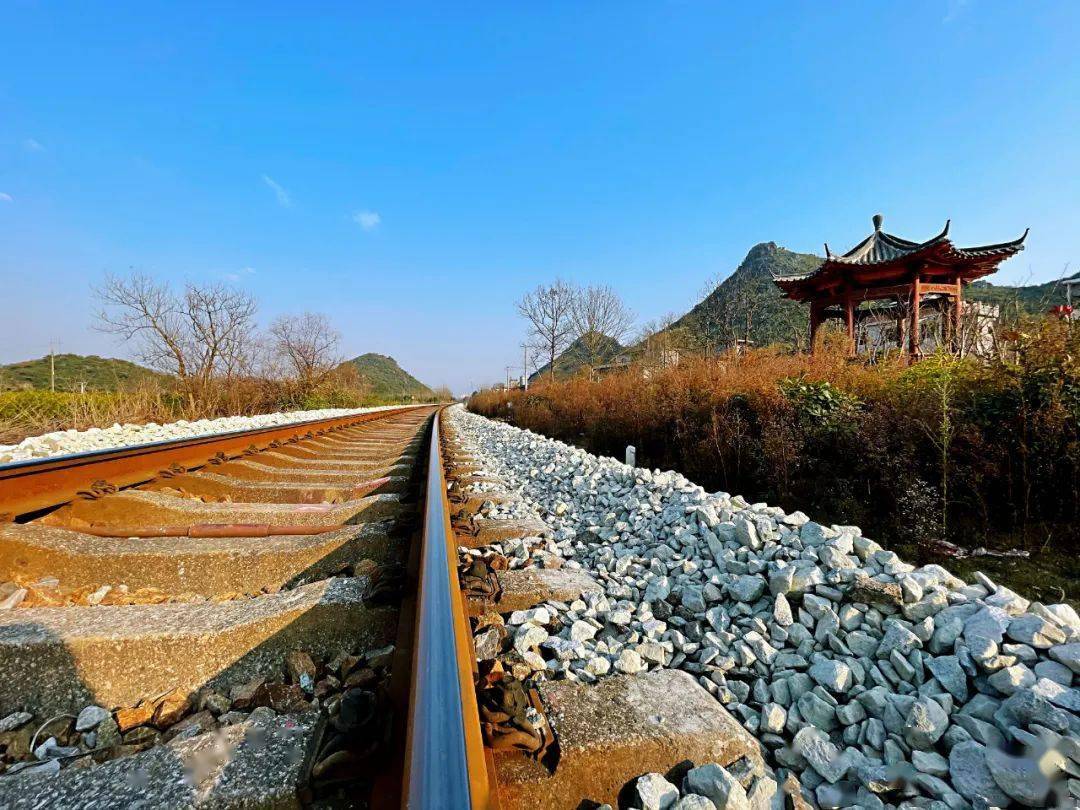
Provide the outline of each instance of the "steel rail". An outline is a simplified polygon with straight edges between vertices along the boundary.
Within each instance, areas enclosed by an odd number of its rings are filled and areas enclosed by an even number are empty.
[[[273,442],[298,440],[308,433],[316,434],[391,417],[424,406],[405,406],[378,411],[214,434],[11,463],[0,465],[0,514],[9,518],[62,504],[74,499],[81,490],[88,490],[98,481],[105,481],[118,487],[132,486],[149,482],[173,464],[192,469],[207,464],[215,453],[238,456],[251,449],[263,450]]]
[[[415,810],[450,808],[485,810],[498,803],[490,785],[473,682],[473,655],[457,572],[456,549],[441,457],[440,413],[435,414],[432,425],[425,500],[425,513],[420,563],[418,606],[403,790],[403,806]]]

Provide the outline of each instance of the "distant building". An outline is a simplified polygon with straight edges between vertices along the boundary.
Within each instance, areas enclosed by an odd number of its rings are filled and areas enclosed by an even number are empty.
[[[1022,250],[1028,231],[1012,242],[958,249],[948,237],[949,221],[941,233],[925,242],[913,242],[882,231],[883,216],[873,216],[874,232],[845,254],[835,256],[825,244],[826,257],[818,267],[806,274],[773,277],[787,298],[810,304],[810,343],[812,348],[817,329],[828,318],[844,321],[851,355],[858,353],[861,333],[869,340],[890,338],[893,346],[904,349],[912,360],[920,358],[933,341],[931,334],[924,343],[923,327],[928,314],[933,311],[940,326],[940,344],[960,352],[964,312],[963,286],[996,271],[999,264]],[[865,320],[876,324],[872,329],[860,328]],[[887,319],[892,323],[891,331],[882,323]]]
[[[903,347],[908,319],[897,302],[884,302],[858,311],[855,340],[857,354],[874,358]],[[959,350],[963,353],[984,356],[991,354],[994,347],[995,331],[1000,315],[1000,307],[995,304],[973,301],[961,301],[960,330],[954,345],[949,345],[950,350]],[[941,296],[926,296],[920,309],[919,331],[921,347],[924,353],[931,353],[947,345],[946,331],[950,326],[952,301]]]
[[[497,383],[491,386],[491,390],[497,391],[518,390],[526,389],[525,378],[523,377],[511,379],[508,387],[506,383]]]
[[[594,378],[602,377],[628,369],[632,361],[630,353],[622,353],[617,355],[608,362],[592,367],[592,373]]]
[[[1075,308],[1073,302],[1074,291],[1080,297],[1080,278],[1067,279],[1062,281],[1066,292],[1066,304],[1063,306],[1054,307],[1051,312],[1064,320],[1072,321],[1076,320],[1080,320],[1080,313]]]
[[[681,357],[680,352],[675,349],[661,349],[652,352],[639,350],[634,352],[624,352],[617,355],[609,362],[593,368],[593,378],[598,378],[629,369],[632,365],[641,369],[642,379],[649,379],[654,370],[679,365]]]

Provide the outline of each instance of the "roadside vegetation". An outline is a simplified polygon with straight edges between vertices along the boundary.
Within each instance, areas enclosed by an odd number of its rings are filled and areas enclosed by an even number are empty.
[[[306,397],[297,399],[288,388],[262,378],[238,379],[216,383],[208,393],[193,402],[169,383],[151,383],[109,392],[85,392],[30,390],[0,392],[0,444],[16,443],[26,437],[55,431],[109,426],[115,423],[161,423],[238,415],[252,415],[287,410],[303,410],[327,408],[355,408],[404,402],[447,401],[453,397],[449,390],[436,390],[428,398],[390,397],[372,393],[344,369]]]
[[[122,361],[61,355],[51,365],[48,358],[6,367],[0,375],[0,385],[17,390],[0,391],[0,443],[15,443],[28,436],[60,430],[110,426],[114,423],[166,422],[291,410],[362,407],[403,402],[444,401],[453,398],[449,389],[430,389],[402,370],[392,358],[368,354],[345,362],[340,354],[340,335],[325,316],[314,312],[279,316],[264,332],[256,327],[256,300],[249,294],[224,285],[186,285],[182,291],[138,274],[126,278],[110,277],[94,292],[100,305],[96,326],[128,343],[142,366]]]
[[[639,466],[676,469],[704,486],[803,511],[824,522],[851,523],[917,562],[952,558],[947,565],[959,574],[979,567],[1033,596],[1080,598],[1080,324],[1046,318],[1025,320],[1009,331],[1006,349],[990,360],[960,359],[941,353],[910,367],[898,359],[871,364],[846,358],[841,336],[828,334],[813,357],[781,346],[708,356],[685,356],[671,367],[639,366],[598,378],[586,372],[565,379],[540,379],[526,391],[485,390],[472,395],[469,409],[620,459],[629,443],[636,447]],[[1014,550],[1030,556],[1020,566],[1018,557],[964,556],[981,546],[997,553]]]

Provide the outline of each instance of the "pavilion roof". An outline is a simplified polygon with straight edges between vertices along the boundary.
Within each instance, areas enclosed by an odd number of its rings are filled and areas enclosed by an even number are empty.
[[[774,280],[791,299],[806,300],[821,292],[847,285],[864,288],[895,283],[911,275],[914,267],[931,277],[958,278],[966,283],[994,272],[998,264],[1023,249],[1028,230],[1017,240],[995,244],[964,248],[956,247],[949,238],[949,221],[939,234],[923,242],[915,242],[887,233],[881,229],[883,218],[880,214],[873,217],[874,231],[850,250],[841,255],[833,254],[826,243],[826,257],[817,268],[802,274],[774,276]]]

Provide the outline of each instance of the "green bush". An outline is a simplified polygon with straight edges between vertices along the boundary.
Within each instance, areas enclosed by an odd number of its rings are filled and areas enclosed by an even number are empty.
[[[862,404],[857,397],[838,388],[827,381],[810,381],[800,378],[790,378],[779,381],[779,388],[794,408],[799,419],[805,424],[834,426],[845,423],[856,416]]]

